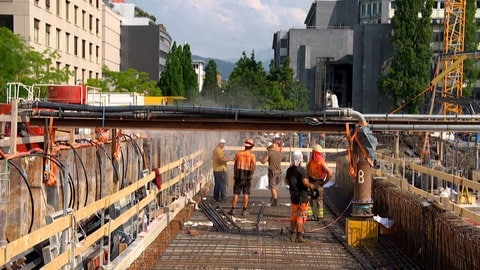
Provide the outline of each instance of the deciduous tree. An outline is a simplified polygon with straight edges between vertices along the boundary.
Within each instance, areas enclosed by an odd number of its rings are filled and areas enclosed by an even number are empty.
[[[431,35],[430,23],[433,4],[434,0],[404,0],[400,1],[395,1],[395,14],[392,20],[393,29],[392,33],[393,55],[386,68],[382,77],[378,83],[380,92],[391,100],[394,105],[399,105],[405,102],[409,102],[405,109],[409,113],[415,113],[419,111],[419,106],[423,101],[423,97],[415,99],[415,97],[429,85],[430,77],[430,58],[432,54],[430,47]]]

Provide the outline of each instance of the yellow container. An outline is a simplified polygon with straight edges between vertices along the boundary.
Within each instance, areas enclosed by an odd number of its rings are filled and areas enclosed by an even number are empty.
[[[378,223],[371,218],[365,219],[361,219],[347,218],[346,227],[346,231],[347,241],[348,245],[353,246],[357,246],[361,244],[367,244],[372,242],[376,242],[378,239]]]

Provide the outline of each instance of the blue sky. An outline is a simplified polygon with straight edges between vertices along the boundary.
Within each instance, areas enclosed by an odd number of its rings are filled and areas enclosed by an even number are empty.
[[[126,0],[126,2],[134,3],[146,12],[157,17],[156,23],[165,25],[173,40],[181,44],[186,43],[190,45],[192,53],[196,55],[221,59],[239,59],[243,50],[249,55],[252,50],[259,52],[271,49],[273,34],[279,30],[287,30],[291,28],[305,28],[304,21],[313,0]]]

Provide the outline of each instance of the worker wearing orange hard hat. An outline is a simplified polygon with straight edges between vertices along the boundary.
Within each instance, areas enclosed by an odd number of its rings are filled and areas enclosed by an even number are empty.
[[[255,155],[251,151],[254,146],[254,140],[249,138],[244,141],[244,150],[237,152],[234,159],[234,164],[233,168],[234,174],[234,183],[232,203],[232,207],[228,214],[230,215],[234,215],[234,210],[238,201],[239,195],[243,193],[243,207],[241,212],[242,216],[247,216],[248,214],[247,210],[251,186],[252,179],[256,168],[256,159]]]

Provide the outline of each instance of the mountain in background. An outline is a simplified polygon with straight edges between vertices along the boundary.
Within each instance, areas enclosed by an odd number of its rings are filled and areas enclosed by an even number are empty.
[[[196,55],[192,55],[192,59],[197,60],[202,60],[207,64],[209,60],[214,60],[217,66],[217,70],[222,74],[222,79],[226,81],[229,77],[235,66],[235,63],[240,59],[241,55],[235,59],[227,59],[225,60],[206,57]],[[255,57],[256,61],[261,61],[264,68],[268,73],[269,67],[270,62],[273,58],[273,51],[270,49],[264,49],[255,52]],[[247,57],[250,57],[250,52],[246,53]]]

